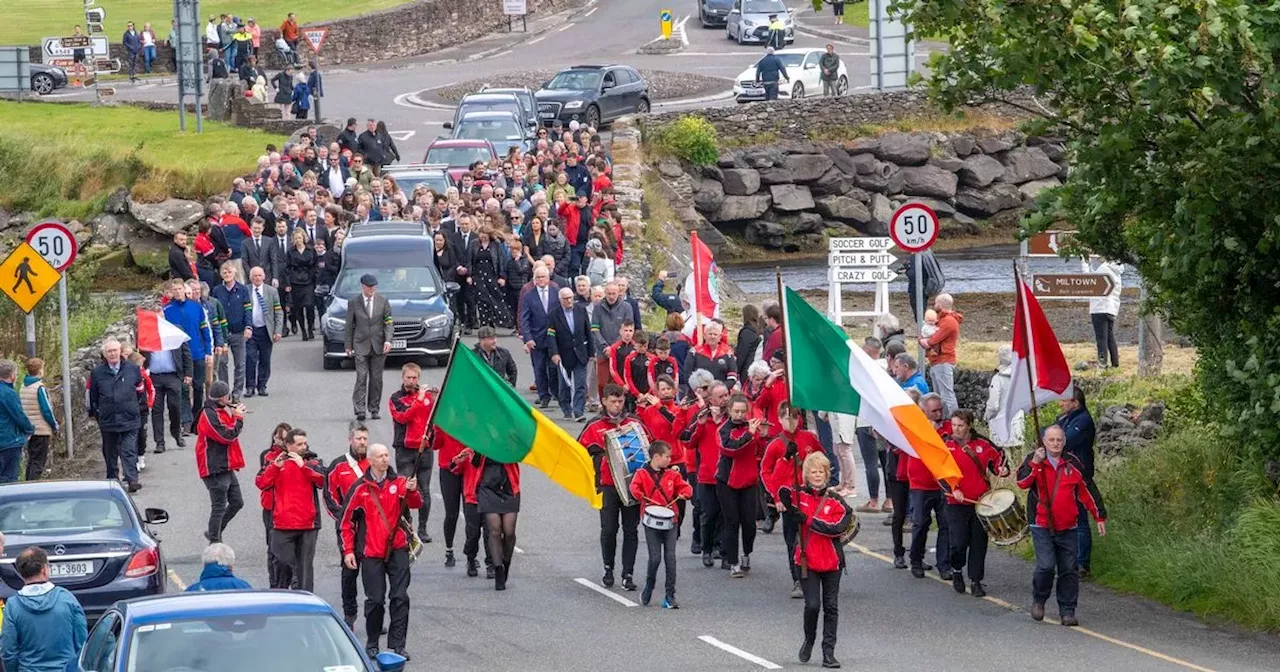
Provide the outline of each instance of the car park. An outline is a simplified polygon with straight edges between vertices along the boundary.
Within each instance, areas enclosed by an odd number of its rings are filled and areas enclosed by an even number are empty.
[[[166,587],[166,568],[159,537],[151,527],[168,522],[168,513],[161,509],[147,508],[141,513],[123,486],[115,480],[58,481],[52,480],[16,483],[0,486],[0,530],[5,534],[5,554],[0,560],[0,599],[7,600],[25,585],[15,566],[16,557],[26,548],[36,546],[43,548],[49,556],[51,582],[68,590],[76,597],[91,623],[117,601],[134,597],[164,594]]]
[[[577,65],[562,70],[534,94],[538,104],[538,120],[548,127],[558,120],[565,124],[575,120],[597,128],[620,117],[630,114],[647,114],[651,108],[648,84],[636,69],[624,65]]]
[[[493,143],[485,139],[437,139],[428,147],[424,160],[424,164],[445,165],[450,176],[454,182],[460,181],[463,174],[467,172],[472,164],[477,161],[482,161],[488,164],[491,160],[499,158]]]
[[[409,192],[418,185],[425,185],[439,195],[443,195],[448,188],[457,185],[449,171],[447,164],[423,164],[394,164],[384,167],[382,175],[393,177],[404,191]]]
[[[736,40],[739,44],[767,42],[769,34],[770,16],[777,16],[785,25],[785,42],[790,45],[795,39],[795,26],[791,12],[781,0],[735,0],[729,11],[726,22],[726,38]]]
[[[452,139],[484,140],[491,143],[499,156],[506,156],[511,148],[516,147],[523,152],[530,151],[533,141],[533,136],[519,117],[512,113],[504,111],[479,111],[466,113],[453,129]]]
[[[352,672],[398,672],[405,668],[405,658],[392,652],[380,652],[371,660],[357,639],[327,602],[309,593],[297,590],[195,592],[123,601],[112,606],[92,630],[81,652],[78,665],[80,672],[277,672],[282,670]]]
[[[779,80],[779,98],[790,98],[797,99],[809,96],[821,96],[823,92],[819,62],[826,50],[815,48],[793,48],[775,51],[775,55],[782,61],[791,82]],[[766,95],[763,86],[755,81],[755,62],[735,77],[733,89],[736,99],[739,103],[764,100]],[[845,61],[842,59],[838,68],[836,86],[838,95],[847,95],[849,88],[849,79]]]

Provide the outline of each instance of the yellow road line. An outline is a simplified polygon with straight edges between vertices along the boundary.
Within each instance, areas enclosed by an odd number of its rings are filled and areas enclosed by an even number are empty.
[[[167,578],[181,591],[185,591],[188,587],[178,574],[172,569],[167,569]]]
[[[1199,672],[1215,672],[1214,670],[1134,644],[1117,639],[1083,627],[1075,626],[1071,630],[1097,639],[1141,653],[1166,662],[1184,667]],[[862,554],[892,564],[892,558],[874,551],[860,544],[851,542],[846,545]],[[1014,612],[1024,612],[1021,608],[997,597],[985,596],[983,600]],[[951,583],[932,573],[927,576],[937,582],[950,586]],[[1046,617],[1044,622],[1061,625],[1058,620]]]

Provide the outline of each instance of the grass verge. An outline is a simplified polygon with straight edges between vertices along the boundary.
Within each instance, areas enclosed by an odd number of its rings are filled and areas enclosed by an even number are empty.
[[[137,200],[158,201],[168,197],[199,199],[227,190],[232,179],[251,171],[267,143],[282,144],[285,137],[216,123],[206,123],[202,134],[178,132],[176,114],[122,106],[94,107],[84,104],[27,103],[0,101],[0,166],[0,182],[7,186],[0,194],[0,207],[14,212],[32,211],[45,216],[84,219],[100,211],[108,195],[121,185],[130,188]]]

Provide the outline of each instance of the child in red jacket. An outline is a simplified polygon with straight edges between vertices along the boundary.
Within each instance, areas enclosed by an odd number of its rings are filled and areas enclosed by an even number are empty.
[[[647,606],[650,602],[654,588],[659,564],[664,563],[666,567],[664,609],[679,609],[675,600],[677,532],[679,528],[677,501],[686,500],[692,497],[692,489],[676,470],[671,468],[671,446],[665,441],[658,440],[649,445],[649,463],[634,474],[630,488],[632,496],[640,503],[648,554],[646,579],[641,595],[641,602]],[[646,516],[651,507],[659,507],[659,513],[670,512],[669,527],[657,527],[665,524],[663,518]]]

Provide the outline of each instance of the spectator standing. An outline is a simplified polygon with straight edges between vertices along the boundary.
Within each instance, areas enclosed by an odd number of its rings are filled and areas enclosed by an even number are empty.
[[[245,464],[238,437],[243,429],[244,406],[231,404],[230,389],[226,382],[218,381],[211,386],[209,399],[205,401],[197,423],[196,460],[199,475],[209,493],[211,506],[208,528],[203,534],[210,543],[220,542],[225,528],[243,506],[243,500],[236,472],[244,468]]]
[[[353,393],[354,415],[362,422],[369,415],[379,420],[386,355],[390,352],[393,329],[391,307],[387,299],[376,292],[378,277],[367,273],[360,278],[362,294],[358,301],[349,302],[348,316],[344,327],[344,342],[347,355],[354,358],[356,373],[356,381]]]
[[[384,154],[382,166],[401,161],[401,156],[395,143],[386,126],[385,121],[378,121],[376,125],[376,134],[384,149]]]
[[[840,58],[835,52],[834,45],[829,43],[819,61],[824,96],[835,96],[839,95],[838,85]]]
[[[280,29],[281,36],[289,47],[296,60],[297,58],[300,30],[294,13],[290,12],[287,16],[286,20],[281,24]]]
[[[184,405],[183,419],[185,423],[191,423],[191,433],[194,433],[194,416],[203,404],[205,373],[206,367],[212,365],[212,354],[213,342],[212,331],[199,301],[188,300],[186,284],[180,280],[172,279],[164,285],[169,299],[164,309],[164,316],[166,320],[183,330],[188,336],[192,360],[192,375],[189,387],[183,390],[187,395]]]
[[[186,588],[185,592],[219,591],[228,590],[251,590],[252,586],[246,581],[234,575],[235,553],[230,546],[220,543],[209,544],[202,553],[201,557],[203,568],[198,581]]]
[[[942,398],[944,405],[944,416],[949,417],[958,407],[954,386],[954,377],[956,362],[956,350],[960,334],[960,326],[964,318],[963,314],[953,310],[953,299],[950,294],[942,293],[936,296],[934,303],[938,316],[937,330],[931,337],[921,337],[918,342],[925,349],[930,368],[930,376],[933,388]]]
[[[229,260],[222,265],[220,272],[223,282],[211,289],[211,296],[220,303],[225,317],[226,345],[234,362],[229,366],[226,357],[219,358],[217,369],[217,379],[232,384],[232,400],[237,401],[242,397],[245,390],[246,362],[246,342],[253,335],[250,325],[253,309],[248,288],[236,279],[237,269],[241,263],[237,260]]]
[[[1090,299],[1090,316],[1096,343],[1099,367],[1119,367],[1118,354],[1118,346],[1115,335],[1115,325],[1121,303],[1123,264],[1100,259],[1096,269],[1091,268],[1089,260],[1082,260],[1082,271],[1101,273],[1110,276],[1113,285],[1112,290],[1106,296]]]
[[[144,24],[143,30],[139,33],[145,72],[150,75],[152,63],[156,60],[157,54],[157,37],[149,22]]]
[[[50,582],[48,554],[38,546],[22,551],[13,564],[24,585],[16,595],[6,600],[0,637],[0,659],[4,669],[16,671],[68,670],[75,668],[79,654],[87,639],[87,618],[76,598],[66,589]]]
[[[323,82],[323,77],[319,70],[317,60],[313,58],[308,64],[306,72],[307,79],[307,83],[313,98],[315,111],[314,118],[317,122],[321,122],[321,114],[320,99],[324,97]]]
[[[747,380],[747,369],[758,359],[757,355],[761,352],[762,341],[759,309],[753,304],[748,304],[743,307],[743,326],[738,333],[734,354],[737,361],[738,379],[742,381]],[[768,354],[772,354],[772,350]]]
[[[59,431],[59,425],[42,378],[44,365],[43,359],[31,358],[26,361],[27,374],[24,380],[19,396],[24,414],[32,424],[34,429],[26,447],[27,454],[25,480],[32,481],[38,480],[44,472],[52,435]]]
[[[273,102],[279,105],[281,110],[282,116],[287,114],[290,104],[293,99],[293,71],[292,66],[286,66],[286,68],[271,78],[271,84],[275,91]]]
[[[11,360],[0,360],[0,390],[0,483],[10,483],[19,481],[19,468],[23,453],[22,449],[34,431],[32,423],[23,409],[23,404],[15,387],[17,372],[17,364]]]
[[[261,27],[257,24],[255,19],[251,17],[247,20],[246,30],[251,38],[252,55],[256,57],[259,52],[261,41]]]
[[[300,73],[294,77],[294,82],[291,97],[292,102],[291,111],[295,114],[295,118],[301,120],[307,119],[311,104],[311,99],[310,90],[307,84],[307,77]]]
[[[835,25],[839,25],[843,24],[844,8],[845,0],[827,0],[828,4],[832,4],[833,13],[835,20]]]
[[[126,29],[122,37],[122,43],[125,49],[128,62],[128,66],[129,82],[137,82],[137,61],[142,52],[143,48],[141,35],[137,31],[133,22],[128,22]]]
[[[168,254],[170,277],[183,280],[196,278],[195,269],[186,257],[187,235],[185,231],[178,231],[174,235]]]
[[[137,433],[141,425],[140,406],[145,400],[145,389],[141,369],[134,364],[124,360],[121,343],[112,337],[103,342],[101,349],[104,361],[92,370],[89,381],[89,416],[97,421],[102,437],[102,449],[106,464],[106,478],[115,481],[122,473],[129,493],[137,492],[141,487],[138,481],[137,458]],[[4,372],[0,370],[0,381]]]

